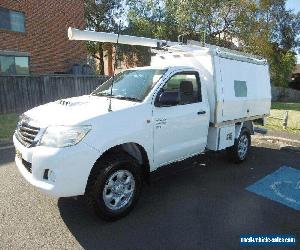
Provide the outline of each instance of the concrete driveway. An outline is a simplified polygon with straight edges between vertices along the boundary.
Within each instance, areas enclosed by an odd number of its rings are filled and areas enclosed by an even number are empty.
[[[82,199],[66,198],[54,199],[40,193],[23,179],[18,172],[13,161],[14,155],[14,149],[0,150],[0,249],[101,249],[239,249],[239,235],[244,234],[280,234],[284,233],[293,234],[300,238],[300,212],[281,204],[245,190],[248,186],[284,165],[300,169],[300,153],[276,149],[269,146],[260,144],[252,147],[252,151],[248,161],[238,166],[228,162],[225,153],[207,153],[167,167],[155,175],[152,184],[144,188],[139,202],[134,210],[126,217],[118,221],[110,223],[104,222],[89,214]]]

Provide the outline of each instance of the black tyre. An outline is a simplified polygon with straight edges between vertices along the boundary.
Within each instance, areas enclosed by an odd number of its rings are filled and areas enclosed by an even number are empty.
[[[243,128],[238,139],[235,140],[234,146],[231,147],[227,149],[227,151],[231,160],[232,160],[236,163],[240,163],[244,161],[247,157],[250,149],[251,143],[251,136],[248,130],[249,129]]]
[[[141,168],[134,158],[125,153],[120,153],[118,154],[110,155],[106,156],[100,161],[97,164],[93,169],[89,178],[85,194],[89,208],[98,216],[105,220],[116,220],[128,214],[133,208],[138,199],[141,188]]]

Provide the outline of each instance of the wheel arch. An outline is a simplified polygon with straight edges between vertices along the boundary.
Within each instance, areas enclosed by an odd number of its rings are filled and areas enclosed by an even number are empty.
[[[147,152],[143,146],[138,143],[132,142],[126,142],[128,143],[124,143],[117,145],[111,147],[105,151],[98,157],[90,171],[87,182],[86,189],[92,177],[92,176],[96,175],[96,173],[101,165],[101,160],[107,156],[111,154],[126,153],[130,155],[132,157],[137,160],[142,169],[143,177],[143,181],[144,179],[147,183],[149,181],[150,171],[150,165],[148,156]]]
[[[253,121],[247,121],[243,122],[243,124],[242,129],[245,128],[249,131],[250,135],[254,135],[254,128]]]
[[[244,129],[248,130],[248,131],[250,135],[254,135],[254,129],[253,122],[251,121],[246,121],[244,122],[240,122],[235,124],[235,137],[236,139],[239,138],[241,131]]]

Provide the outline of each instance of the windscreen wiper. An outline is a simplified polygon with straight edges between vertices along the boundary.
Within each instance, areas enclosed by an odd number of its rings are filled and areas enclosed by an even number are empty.
[[[96,94],[94,93],[90,94],[92,95],[95,96],[111,96],[109,95],[111,94],[102,92],[101,94],[101,92]]]
[[[141,100],[137,98],[133,97],[124,96],[120,96],[116,95],[118,96],[112,96],[115,98],[123,100],[128,100],[132,101],[141,102]]]

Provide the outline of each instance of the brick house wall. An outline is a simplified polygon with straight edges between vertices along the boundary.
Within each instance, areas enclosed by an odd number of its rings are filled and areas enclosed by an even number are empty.
[[[0,53],[9,51],[19,53],[26,53],[29,57],[29,65],[30,73],[38,74],[43,73],[66,72],[73,63],[86,63],[87,52],[83,42],[79,41],[69,41],[67,35],[67,30],[69,26],[83,29],[85,24],[84,17],[84,0],[0,0],[0,7],[12,10],[24,12],[25,18],[25,33],[16,32],[0,29]]]

